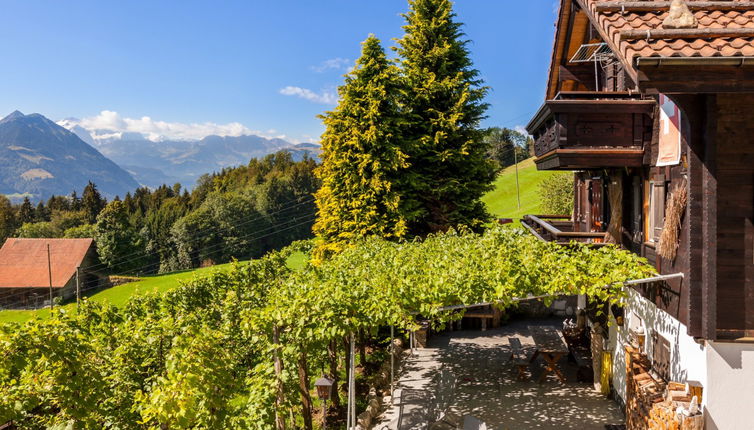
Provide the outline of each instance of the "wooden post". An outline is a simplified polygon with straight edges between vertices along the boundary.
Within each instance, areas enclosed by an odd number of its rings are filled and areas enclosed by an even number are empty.
[[[394,390],[394,378],[395,356],[395,347],[394,330],[394,326],[391,325],[390,330],[390,350],[389,348],[391,359],[390,388],[391,404],[393,404]]]
[[[516,182],[517,197],[518,209],[521,209],[520,196],[519,177],[518,172],[517,151],[517,146],[514,142],[513,146],[515,170]]]
[[[307,356],[305,345],[301,345],[301,352],[299,356],[298,370],[300,395],[301,396],[302,412],[304,423],[304,428],[307,430],[313,430],[312,415],[312,400],[309,391],[309,382]]]
[[[328,346],[328,351],[330,363],[330,377],[333,381],[333,385],[331,397],[332,406],[337,409],[341,408],[340,407],[339,389],[338,366],[338,346],[336,340],[331,340]]]
[[[52,314],[53,306],[53,287],[52,283],[51,264],[51,260],[50,245],[51,244],[47,243],[47,251],[48,267],[49,289],[50,310]]]
[[[276,394],[275,416],[276,430],[285,430],[285,420],[282,415],[280,409],[284,401],[284,394],[282,378],[282,363],[279,350],[280,346],[279,329],[276,325],[273,329],[273,344],[275,345],[274,354],[274,368],[277,381]]]
[[[79,305],[81,297],[81,295],[80,274],[80,266],[76,268],[76,297],[77,309]]]
[[[355,340],[352,332],[350,336],[349,361],[349,374],[348,389],[347,424],[347,430],[352,430],[356,425],[356,417],[355,372]]]

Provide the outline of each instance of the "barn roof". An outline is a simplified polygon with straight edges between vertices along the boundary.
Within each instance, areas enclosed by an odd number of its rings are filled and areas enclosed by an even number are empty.
[[[77,267],[81,266],[83,261],[93,244],[93,239],[39,239],[11,238],[6,240],[0,251],[0,288],[20,288],[49,287],[50,281],[48,266],[47,246],[49,245],[53,288],[63,288],[75,274]]]

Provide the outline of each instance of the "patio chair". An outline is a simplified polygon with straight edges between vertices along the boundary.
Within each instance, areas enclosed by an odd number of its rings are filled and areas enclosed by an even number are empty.
[[[435,376],[436,388],[431,403],[428,407],[426,412],[428,428],[438,430],[458,428],[460,421],[460,417],[454,417],[453,414],[448,412],[455,398],[456,378],[450,370],[442,369],[440,373]]]
[[[512,361],[517,368],[518,372],[518,378],[523,380],[528,378],[527,372],[530,364],[530,360],[523,348],[520,339],[515,337],[508,338],[511,349],[511,355],[509,361]]]

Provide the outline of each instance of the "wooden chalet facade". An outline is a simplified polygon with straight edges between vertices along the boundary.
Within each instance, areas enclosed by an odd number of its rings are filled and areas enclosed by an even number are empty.
[[[544,240],[616,243],[647,258],[662,275],[678,275],[660,283],[636,285],[630,295],[624,327],[612,327],[606,343],[613,354],[613,382],[619,398],[627,402],[626,345],[633,329],[646,332],[645,352],[656,371],[667,379],[702,387],[706,428],[736,429],[754,428],[745,406],[754,404],[754,1],[684,1],[561,0],[545,103],[526,127],[535,140],[536,165],[542,170],[575,171],[574,213],[568,218],[527,216],[523,223]],[[680,13],[686,21],[670,21]],[[635,423],[628,428],[643,428]]]

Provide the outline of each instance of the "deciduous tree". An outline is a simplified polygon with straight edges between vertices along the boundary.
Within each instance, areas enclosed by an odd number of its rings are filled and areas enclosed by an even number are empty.
[[[106,206],[97,217],[95,228],[95,238],[99,255],[102,262],[112,270],[118,272],[131,271],[141,266],[144,256],[143,246],[139,242],[137,233],[130,224],[125,206],[122,201],[113,201]]]

